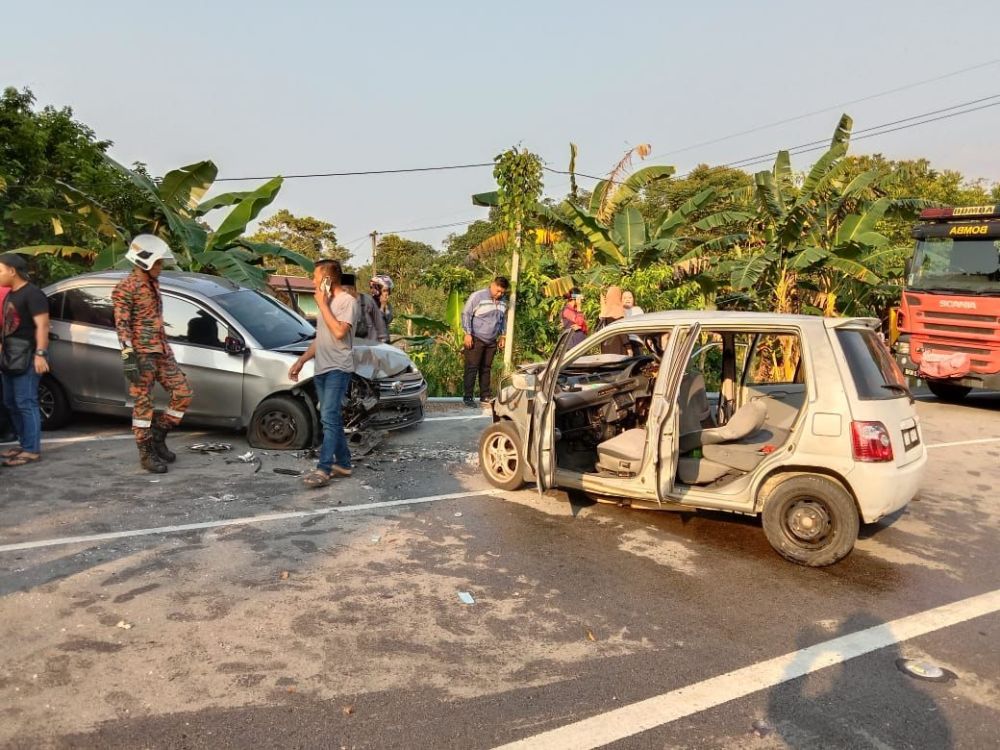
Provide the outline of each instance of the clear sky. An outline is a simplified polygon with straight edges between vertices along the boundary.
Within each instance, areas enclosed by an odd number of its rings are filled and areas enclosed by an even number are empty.
[[[801,2],[523,2],[268,2],[216,0],[160,2],[36,2],[6,3],[1,17],[0,84],[31,87],[41,104],[71,105],[78,118],[115,143],[111,154],[123,162],[146,161],[154,175],[203,158],[213,158],[224,177],[428,166],[488,161],[514,143],[529,147],[556,169],[566,169],[570,140],[580,145],[579,171],[604,174],[629,146],[651,142],[656,163],[673,163],[682,171],[700,162],[723,163],[830,136],[840,111],[836,109],[730,140],[672,154],[680,148],[998,59],[995,0],[935,2],[885,0]],[[471,204],[470,193],[494,188],[489,168],[427,174],[288,180],[269,212],[281,207],[331,221],[358,262],[367,259],[367,233],[471,220],[485,215]],[[1000,182],[1000,106],[856,143],[854,153],[881,152],[892,158],[928,157],[936,168],[956,168],[968,176]],[[1000,62],[970,72],[847,107],[859,129],[1000,93]],[[561,196],[568,186],[564,177],[546,173],[546,194]],[[407,234],[436,245],[452,228]],[[815,154],[795,161],[803,169]]]

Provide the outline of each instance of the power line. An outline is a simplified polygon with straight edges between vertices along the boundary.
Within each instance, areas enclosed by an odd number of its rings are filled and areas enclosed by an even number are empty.
[[[482,219],[473,219],[471,220],[451,223],[420,227],[405,229],[391,230],[382,232],[381,230],[379,233],[381,235],[400,234],[417,232],[450,227],[465,226],[481,220]]]
[[[895,127],[886,127],[895,123],[888,123],[882,126],[875,126],[866,130],[878,129],[878,132],[872,132],[850,137],[852,142],[903,130],[951,118],[1000,105],[1000,101],[995,101],[991,103],[968,109],[922,120],[918,122],[913,122]],[[795,147],[800,150],[789,149],[790,155],[798,155],[822,149],[827,147],[827,141],[803,144],[809,148]],[[746,163],[738,163],[738,167],[744,167],[768,161],[779,152],[772,153],[758,157],[753,161],[742,160]],[[728,167],[737,165],[735,163],[723,165]]]
[[[713,145],[745,135],[751,134],[782,125],[802,120],[816,115],[850,106],[953,77],[1000,63],[1000,57],[989,61],[960,69],[931,78],[911,83],[817,110],[753,127],[739,132],[709,140],[704,141],[655,155],[653,158],[674,155],[709,145]]]
[[[490,167],[494,166],[493,161],[483,163],[475,163],[451,165],[442,165],[426,167],[390,169],[298,174],[284,175],[283,179],[294,179],[328,177],[338,177],[393,174],[414,173]],[[216,182],[224,182],[266,180],[271,179],[277,175],[263,176],[231,177],[216,178]]]

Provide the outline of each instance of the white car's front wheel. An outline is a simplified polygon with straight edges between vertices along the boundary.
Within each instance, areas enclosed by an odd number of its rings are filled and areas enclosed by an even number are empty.
[[[482,433],[479,445],[479,455],[480,469],[489,483],[498,488],[509,491],[516,490],[524,485],[523,472],[523,452],[520,435],[511,421],[500,421],[489,426]]]

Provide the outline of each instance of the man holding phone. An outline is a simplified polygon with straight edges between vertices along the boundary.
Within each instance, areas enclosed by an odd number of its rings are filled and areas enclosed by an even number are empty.
[[[315,360],[314,380],[320,403],[320,416],[323,429],[323,436],[317,467],[302,479],[306,486],[316,488],[328,485],[333,477],[349,477],[352,473],[351,455],[343,424],[343,405],[355,368],[353,353],[354,328],[358,317],[358,302],[342,285],[342,266],[337,260],[323,259],[315,263],[313,280],[316,287],[315,297],[320,315],[317,325],[317,336],[306,352],[299,357],[289,370],[289,379],[297,381],[303,365],[310,360]]]

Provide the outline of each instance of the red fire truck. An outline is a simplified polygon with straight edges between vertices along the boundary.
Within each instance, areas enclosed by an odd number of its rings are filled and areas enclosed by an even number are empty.
[[[960,401],[973,389],[1000,389],[1000,207],[994,206],[975,206],[924,210],[913,232],[916,243],[914,254],[907,267],[905,286],[897,316],[898,337],[894,348],[897,360],[906,375],[923,379],[934,394],[943,400]]]

